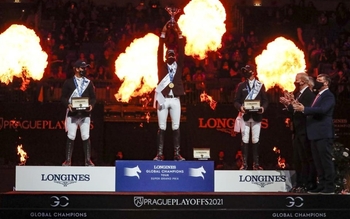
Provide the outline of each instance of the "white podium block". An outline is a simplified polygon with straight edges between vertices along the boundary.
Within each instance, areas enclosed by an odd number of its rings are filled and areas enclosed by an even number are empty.
[[[64,166],[16,166],[15,191],[70,191],[103,192],[115,192],[115,167],[98,167],[72,166],[68,167]]]
[[[237,170],[238,171],[226,170],[216,170],[214,174],[214,191],[217,192],[288,192],[292,188],[294,171],[282,170],[275,171],[273,170],[249,171]]]

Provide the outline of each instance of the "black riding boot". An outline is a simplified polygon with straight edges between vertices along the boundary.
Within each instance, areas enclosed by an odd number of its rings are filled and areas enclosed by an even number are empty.
[[[72,140],[67,137],[66,146],[66,159],[62,164],[62,166],[71,166],[71,161],[74,145],[74,140]]]
[[[88,140],[84,140],[83,143],[84,152],[85,158],[85,166],[95,166],[93,162],[91,160],[91,146],[90,139],[86,139]]]
[[[158,129],[157,136],[157,154],[153,160],[159,161],[163,160],[163,152],[164,140],[164,136],[165,130]]]
[[[252,145],[253,147],[253,162],[254,160],[253,166],[253,170],[261,170],[264,168],[260,167],[259,162],[259,144],[261,143],[256,143]]]
[[[242,143],[241,147],[242,153],[242,167],[241,165],[240,170],[247,170],[248,168],[247,159],[248,161],[248,150],[249,144],[247,143]]]
[[[184,158],[180,155],[180,131],[178,128],[177,130],[173,130],[173,137],[174,153],[174,160],[180,161],[184,161],[186,159]]]

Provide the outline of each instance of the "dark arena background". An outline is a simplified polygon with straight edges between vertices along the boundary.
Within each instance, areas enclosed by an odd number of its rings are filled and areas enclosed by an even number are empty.
[[[50,1],[0,1],[0,32],[4,31],[12,24],[22,24],[34,30],[40,38],[43,50],[48,53],[48,65],[41,80],[32,80],[21,89],[22,79],[16,78],[10,84],[0,83],[0,219],[43,218],[233,218],[350,218],[349,173],[347,169],[337,176],[337,194],[328,196],[283,192],[133,192],[15,191],[16,167],[20,162],[17,148],[20,144],[28,156],[25,166],[60,166],[65,158],[66,131],[64,127],[65,109],[60,102],[61,88],[65,79],[72,76],[72,63],[79,58],[97,64],[92,74],[97,96],[97,103],[92,113],[91,135],[92,159],[96,166],[114,166],[117,151],[123,152],[123,160],[152,160],[156,153],[156,135],[158,127],[156,111],[152,106],[154,92],[130,99],[128,103],[118,102],[114,96],[122,83],[114,73],[114,61],[126,48],[133,39],[149,31],[155,32],[169,16],[163,7],[173,4],[182,9],[188,2],[184,0],[178,1],[129,0],[117,1],[65,1]],[[238,112],[233,106],[236,85],[241,81],[240,77],[225,76],[224,62],[228,62],[231,69],[236,71],[249,62],[265,48],[268,43],[278,36],[283,36],[300,45],[297,29],[301,28],[308,74],[314,77],[321,73],[329,74],[333,80],[331,89],[336,98],[334,121],[336,136],[335,143],[342,151],[348,152],[350,137],[350,124],[349,120],[350,100],[349,40],[350,34],[350,1],[316,0],[312,1],[240,0],[222,0],[226,13],[226,32],[222,39],[222,48],[200,61],[198,67],[194,58],[186,56],[186,65],[192,78],[198,69],[205,75],[205,79],[185,81],[186,95],[181,98],[182,107],[181,124],[181,155],[189,161],[195,161],[192,148],[210,148],[210,161],[216,161],[220,151],[224,151],[227,166],[222,171],[233,171],[237,152],[240,148],[241,135],[234,132],[234,121]],[[261,165],[266,170],[281,170],[277,159],[286,158],[286,170],[293,170],[290,119],[283,105],[278,102],[283,90],[277,86],[268,90],[269,106],[264,115],[260,140]],[[84,154],[78,130],[72,161],[74,166],[84,166]],[[172,160],[173,152],[170,120],[167,125],[164,152],[166,160]],[[201,102],[200,95],[204,91],[218,103],[213,110],[208,102]],[[349,157],[341,153],[340,157],[334,155],[334,162],[349,167]],[[224,60],[225,54],[232,56],[237,50],[240,54],[241,59]],[[105,72],[100,78],[97,73],[100,67]],[[0,57],[7,52],[0,49]],[[46,42],[49,37],[54,43]],[[113,42],[107,40],[110,35]],[[83,36],[87,30],[88,36]],[[57,197],[57,202],[51,201]]]

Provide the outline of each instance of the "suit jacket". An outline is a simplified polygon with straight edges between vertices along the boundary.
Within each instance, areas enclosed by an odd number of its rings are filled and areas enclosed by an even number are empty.
[[[287,106],[288,111],[291,112],[291,116],[293,124],[293,130],[294,134],[298,135],[302,135],[305,134],[306,136],[306,118],[307,118],[305,114],[301,112],[295,111],[294,110],[292,104],[291,104]],[[310,107],[315,97],[315,95],[310,89],[306,88],[299,98],[298,101],[306,107]],[[297,98],[297,96],[294,97]]]
[[[333,114],[334,109],[335,105],[335,100],[334,96],[329,89],[325,90],[318,98],[315,103],[312,107],[305,107],[304,110],[305,115],[307,115],[307,135],[310,140],[315,140],[327,138],[334,138]]]
[[[244,103],[244,99],[245,100],[249,92],[247,88],[248,84],[248,81],[245,81],[238,84],[234,101],[234,106],[239,112],[241,107]],[[260,90],[255,99],[256,100],[260,100],[260,105],[266,110],[268,106],[268,99],[266,93],[265,87],[263,84]],[[250,119],[251,117],[255,121],[260,122],[262,119],[262,114],[255,112],[248,112],[243,115],[244,122]]]
[[[74,76],[71,78],[66,80],[62,86],[61,101],[62,102],[64,106],[68,108],[69,103],[69,99],[72,94],[76,88],[74,81]],[[82,97],[89,97],[89,103],[93,108],[97,100],[96,99],[95,88],[91,80],[90,80],[88,85],[87,87],[82,94]],[[90,116],[91,112],[81,111],[76,111],[70,112],[69,110],[68,115],[69,116],[77,116],[86,117]]]
[[[177,66],[176,72],[173,79],[174,86],[172,89],[174,95],[177,96],[183,95],[185,94],[184,87],[182,79],[182,73],[184,62],[184,39],[182,38],[178,40],[178,48],[176,60]],[[168,69],[167,64],[164,60],[164,49],[165,39],[164,39],[160,37],[159,39],[158,54],[157,53],[158,59],[158,75],[159,83],[168,73]],[[163,89],[162,94],[165,96],[169,94],[170,90],[170,89],[167,85],[167,87]]]

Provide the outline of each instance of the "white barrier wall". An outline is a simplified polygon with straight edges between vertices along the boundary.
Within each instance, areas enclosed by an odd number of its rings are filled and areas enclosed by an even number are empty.
[[[17,166],[16,169],[15,190],[18,191],[90,191],[106,191],[115,192],[115,167],[93,167],[77,166],[73,167],[53,166]]]
[[[215,192],[287,192],[292,188],[294,171],[272,171],[268,170],[254,171],[228,171],[223,170],[219,171],[215,171],[214,176],[214,188]]]

